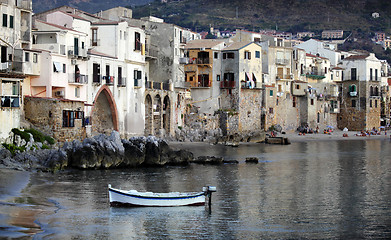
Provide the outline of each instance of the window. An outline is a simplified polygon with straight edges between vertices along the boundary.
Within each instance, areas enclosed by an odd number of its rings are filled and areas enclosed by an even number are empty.
[[[223,59],[234,59],[234,53],[223,53]]]
[[[350,85],[349,88],[349,92],[357,92],[357,88],[356,85]]]
[[[214,52],[214,58],[217,59],[218,59],[218,52]]]
[[[66,73],[66,64],[63,64],[63,73]]]
[[[137,101],[135,104],[135,111],[137,114]]]
[[[370,100],[370,108],[372,108],[372,100]]]
[[[271,96],[272,98],[273,94],[273,90],[270,90],[269,92],[269,96]]]
[[[216,78],[217,81],[220,81],[221,80],[221,76],[219,75],[217,75]]]
[[[34,53],[33,56],[33,62],[36,63],[38,62],[38,54]]]
[[[75,112],[74,111],[64,110],[63,111],[63,127],[74,127]]]
[[[327,74],[327,67],[325,67],[325,74]]]
[[[251,58],[251,52],[247,51],[245,51],[244,54],[244,59],[246,59],[250,60]]]
[[[298,90],[300,89],[300,85],[298,83],[296,86],[297,91]]]
[[[30,56],[28,52],[25,52],[25,62],[30,62]]]
[[[134,50],[136,50],[140,51],[141,49],[141,36],[139,32],[135,32],[135,46]]]
[[[357,69],[355,68],[351,68],[351,80],[357,80]]]
[[[373,70],[374,69],[370,68],[370,79],[372,82],[373,78]]]
[[[311,105],[314,105],[314,99],[311,99]]]
[[[294,96],[293,95],[292,102],[292,106],[295,107],[296,107],[297,103],[296,101],[296,97]]]
[[[378,106],[378,103],[376,99],[375,101],[375,108],[379,107]]]
[[[96,83],[100,83],[100,65],[96,63],[93,63],[93,82]]]
[[[125,86],[125,79],[122,79],[122,68],[120,65],[118,68],[118,77],[117,75],[118,79],[118,85],[121,86]]]
[[[10,21],[9,26],[10,28],[14,28],[14,16],[11,16],[10,14]]]
[[[85,49],[85,44],[86,43],[82,42],[82,49]]]
[[[255,51],[255,56],[256,58],[260,58],[260,51]]]
[[[141,87],[141,84],[142,72],[138,70],[134,70],[134,86],[137,87]]]
[[[76,98],[80,98],[80,89],[81,88],[77,87],[75,89],[75,96]]]
[[[92,46],[96,46],[98,45],[97,34],[98,30],[97,28],[93,28],[92,31]]]
[[[122,30],[120,30],[120,40],[122,40]]]
[[[375,81],[378,81],[378,69],[375,69]]]
[[[354,107],[356,107],[356,100],[352,100],[351,102],[351,106]]]
[[[3,22],[2,26],[5,27],[7,27],[7,18],[8,18],[7,14],[3,14]]]

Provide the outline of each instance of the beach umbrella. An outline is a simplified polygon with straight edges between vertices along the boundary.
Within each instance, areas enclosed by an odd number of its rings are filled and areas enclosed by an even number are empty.
[[[333,130],[334,127],[330,125],[325,126],[328,128],[332,128]]]

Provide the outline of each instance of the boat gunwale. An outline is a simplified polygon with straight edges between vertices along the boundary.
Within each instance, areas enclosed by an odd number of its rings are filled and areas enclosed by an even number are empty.
[[[118,194],[124,195],[130,197],[138,198],[143,199],[165,200],[172,200],[187,199],[200,197],[201,196],[206,194],[203,192],[195,192],[194,194],[190,193],[188,193],[192,195],[184,196],[178,196],[168,197],[150,196],[136,195],[134,194],[125,192],[122,190],[111,188],[108,190]],[[142,195],[142,191],[137,193],[141,193]]]

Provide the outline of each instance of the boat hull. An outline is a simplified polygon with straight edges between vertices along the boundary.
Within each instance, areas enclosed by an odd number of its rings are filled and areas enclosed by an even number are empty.
[[[134,194],[129,192],[111,188],[109,188],[109,194],[110,206],[119,207],[162,207],[185,206],[200,206],[205,205],[205,196],[204,192],[195,193],[187,194],[172,195],[166,194],[161,194],[161,196],[157,196],[157,194],[150,194],[150,196],[144,195],[141,193]]]

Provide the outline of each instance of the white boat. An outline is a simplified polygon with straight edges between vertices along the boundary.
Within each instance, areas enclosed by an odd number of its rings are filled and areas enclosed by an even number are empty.
[[[145,192],[141,192],[134,190],[124,190],[112,188],[109,184],[109,196],[110,206],[121,206],[138,207],[145,206],[162,207],[185,206],[198,206],[205,205],[205,199],[207,195],[210,197],[211,193],[216,191],[216,187],[211,186],[203,187],[203,191],[199,192],[191,192],[183,193],[177,192],[161,193]]]

